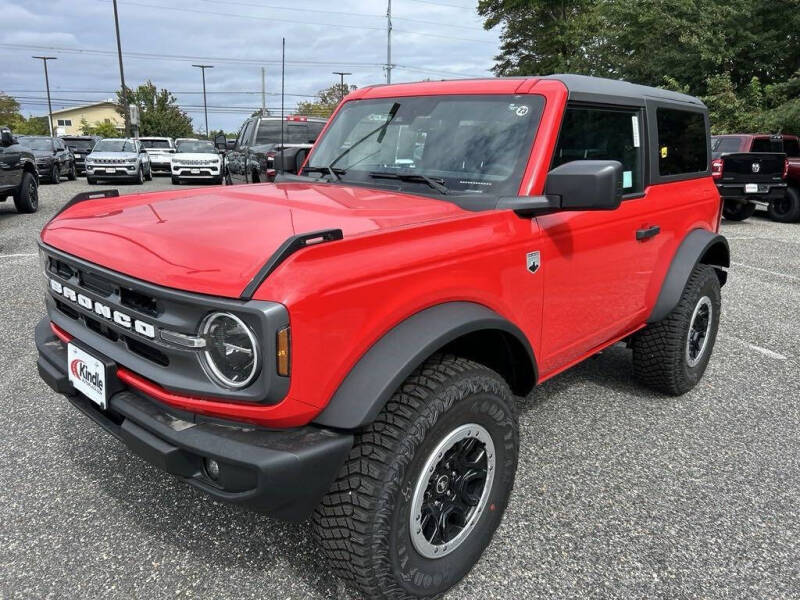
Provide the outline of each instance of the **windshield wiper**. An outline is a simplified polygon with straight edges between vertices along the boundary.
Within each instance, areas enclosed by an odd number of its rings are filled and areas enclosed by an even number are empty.
[[[382,143],[386,131],[389,125],[397,113],[400,107],[400,103],[395,102],[390,109],[387,116],[387,120],[382,124],[365,135],[352,144],[329,163],[328,167],[332,167],[359,145],[376,133],[379,133],[376,140],[378,144]]]
[[[307,166],[302,169],[303,173],[308,172],[316,172],[325,174],[329,174],[337,181],[341,180],[341,175],[345,175],[347,171],[345,169],[337,168],[330,166]]]
[[[432,178],[422,174],[410,173],[398,173],[377,171],[369,172],[370,177],[376,178],[395,179],[403,181],[417,182],[421,182],[426,184],[443,195],[447,194],[449,190],[444,184],[444,180],[439,178]]]

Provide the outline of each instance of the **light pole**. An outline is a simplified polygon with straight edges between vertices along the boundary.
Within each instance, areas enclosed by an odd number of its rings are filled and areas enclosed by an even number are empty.
[[[129,99],[127,95],[127,90],[125,82],[122,56],[119,24],[117,4],[117,0],[113,0],[113,6],[115,25],[117,47],[121,86],[123,98],[122,106],[124,118],[126,137],[131,137],[131,129],[129,111]]]
[[[43,56],[34,56],[31,58],[39,59],[43,61],[45,77],[47,95],[48,107],[48,120],[50,137],[54,137],[53,136],[52,111],[50,93],[48,72],[47,65],[47,60],[57,60],[57,57]]]
[[[346,93],[344,85],[344,76],[346,75],[350,75],[353,73],[347,72],[333,72],[333,74],[341,76],[340,77],[340,88],[341,94],[340,101],[343,99]]]
[[[196,68],[200,68],[202,72],[203,90],[204,111],[205,119],[205,133],[207,138],[209,137],[209,133],[207,111],[206,91],[205,74],[205,70],[209,68],[214,68],[214,66],[212,65],[193,64],[192,66]]]

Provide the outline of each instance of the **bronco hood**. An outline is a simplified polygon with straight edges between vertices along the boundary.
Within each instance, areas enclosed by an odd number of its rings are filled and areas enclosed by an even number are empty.
[[[151,283],[188,291],[237,298],[268,259],[287,238],[296,234],[332,228],[342,229],[345,238],[377,230],[390,229],[461,214],[462,210],[452,203],[396,192],[326,184],[283,183],[160,192],[83,201],[69,207],[46,226],[41,235],[44,243],[90,262]]]

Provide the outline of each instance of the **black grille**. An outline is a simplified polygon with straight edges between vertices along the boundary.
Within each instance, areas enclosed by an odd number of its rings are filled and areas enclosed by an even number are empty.
[[[134,290],[122,287],[120,290],[120,303],[124,306],[154,317],[158,317],[162,312],[159,308],[158,302],[152,297]]]

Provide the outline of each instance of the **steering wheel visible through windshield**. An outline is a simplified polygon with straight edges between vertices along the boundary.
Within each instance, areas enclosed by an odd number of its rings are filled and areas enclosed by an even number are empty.
[[[431,195],[449,194],[466,195],[513,195],[517,193],[544,104],[542,96],[526,95],[443,95],[351,101],[344,105],[313,152],[303,173],[329,173],[344,182],[397,187],[410,192]]]

